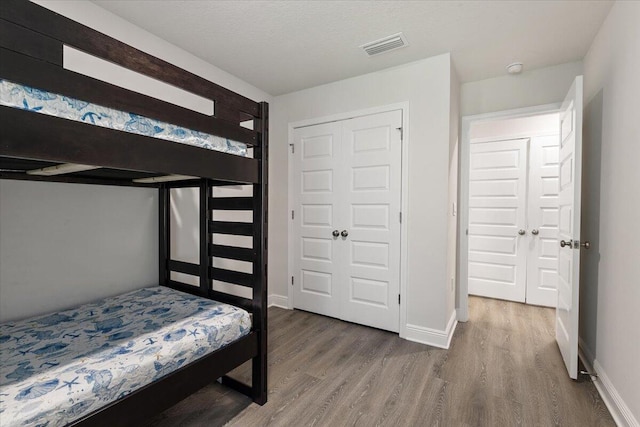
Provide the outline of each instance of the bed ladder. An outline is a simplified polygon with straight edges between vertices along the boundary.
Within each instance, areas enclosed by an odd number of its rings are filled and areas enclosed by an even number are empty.
[[[263,143],[253,148],[254,158],[258,159],[260,182],[251,184],[251,196],[246,186],[242,196],[214,196],[214,188],[233,186],[234,191],[218,191],[224,193],[234,193],[238,184],[202,179],[198,181],[170,182],[162,184],[159,190],[160,232],[160,262],[159,275],[160,283],[173,288],[244,308],[253,315],[253,330],[258,336],[257,354],[252,360],[252,374],[251,387],[228,376],[222,378],[223,383],[251,397],[257,404],[265,404],[267,396],[267,263],[268,149],[268,103],[261,103],[261,118],[254,121]],[[170,210],[172,189],[194,187],[199,187],[199,264],[195,264],[172,260],[169,253],[170,243]],[[252,289],[253,298],[246,298],[233,293],[228,293],[212,285],[213,280]],[[214,243],[213,234],[252,238],[252,247]],[[214,266],[214,259],[249,262],[253,264],[251,273]],[[215,220],[212,212],[238,212],[238,216],[251,212],[253,222],[243,222],[236,220]],[[199,277],[199,286],[190,285],[172,279],[172,272],[181,273]]]

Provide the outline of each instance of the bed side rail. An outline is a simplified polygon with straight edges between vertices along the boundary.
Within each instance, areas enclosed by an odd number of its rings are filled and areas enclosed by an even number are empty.
[[[74,427],[89,427],[138,426],[143,425],[152,417],[162,411],[169,408],[229,371],[239,366],[257,353],[257,345],[256,334],[253,332],[239,340],[179,369],[168,375],[127,395],[126,398],[115,401],[99,410],[69,424]]]

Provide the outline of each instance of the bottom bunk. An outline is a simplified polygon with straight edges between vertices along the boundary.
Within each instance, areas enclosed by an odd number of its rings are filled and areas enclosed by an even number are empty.
[[[132,425],[168,407],[258,354],[258,335],[251,330],[251,317],[246,311],[237,307],[177,291],[166,287],[150,287],[57,313],[0,325],[0,424],[10,426],[115,425]]]

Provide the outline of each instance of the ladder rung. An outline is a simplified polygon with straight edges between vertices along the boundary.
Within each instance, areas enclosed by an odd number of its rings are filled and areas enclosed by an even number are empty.
[[[196,264],[173,260],[168,260],[168,270],[176,272],[181,273],[198,276],[200,273],[200,269],[199,271],[200,265]]]
[[[253,223],[232,222],[224,221],[209,221],[209,232],[214,233],[236,235],[242,235],[249,236],[253,235]]]
[[[212,210],[253,210],[253,198],[249,197],[211,197],[209,203],[209,208]]]
[[[249,248],[244,248],[229,246],[210,244],[209,247],[209,256],[215,257],[229,259],[252,262],[255,260],[256,254],[253,249]]]
[[[253,288],[254,284],[254,280],[253,275],[245,273],[235,271],[212,267],[210,270],[210,274],[212,279],[243,286]]]

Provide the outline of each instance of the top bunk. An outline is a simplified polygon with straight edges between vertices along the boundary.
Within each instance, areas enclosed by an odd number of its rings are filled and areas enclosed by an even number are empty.
[[[234,183],[255,184],[262,182],[262,162],[266,162],[267,144],[268,103],[259,103],[72,20],[26,0],[5,0],[0,3],[0,155],[0,179],[20,179],[142,186],[158,186],[164,182],[178,181],[185,185],[205,178],[216,184]],[[72,70],[65,57],[80,54],[101,61],[106,65],[126,70],[138,82],[140,77],[164,83],[170,93],[176,89],[208,102],[212,107],[204,112],[170,102],[142,92],[110,83],[100,76],[94,77]]]

